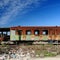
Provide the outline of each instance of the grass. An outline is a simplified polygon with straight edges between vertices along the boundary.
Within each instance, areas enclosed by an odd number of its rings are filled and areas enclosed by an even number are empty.
[[[35,54],[40,56],[40,55],[44,57],[52,57],[58,55],[51,52],[46,51],[45,49],[45,51],[43,50],[41,51],[39,50],[34,51],[37,52]]]
[[[53,54],[55,53],[45,51],[44,54],[44,56],[48,57],[52,57],[57,55],[58,54]]]

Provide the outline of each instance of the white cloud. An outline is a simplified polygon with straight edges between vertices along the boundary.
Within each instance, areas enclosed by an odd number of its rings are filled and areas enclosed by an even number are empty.
[[[35,5],[35,6],[39,4],[40,2],[39,1],[41,0],[23,0],[25,1],[21,0],[1,0],[0,3],[0,9],[4,8],[3,9],[5,8],[4,12],[5,11],[1,16],[0,19],[0,24],[3,25],[7,23],[10,19],[10,18],[15,17],[20,11],[20,15],[21,14],[26,11],[25,7],[26,8],[30,8],[34,6],[30,6],[31,4]],[[8,7],[5,6],[10,6]],[[27,10],[27,11],[28,11],[29,10]]]

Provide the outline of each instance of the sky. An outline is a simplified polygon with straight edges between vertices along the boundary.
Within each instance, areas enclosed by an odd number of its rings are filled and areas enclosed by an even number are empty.
[[[4,27],[15,26],[60,26],[60,0],[0,0],[0,27]]]

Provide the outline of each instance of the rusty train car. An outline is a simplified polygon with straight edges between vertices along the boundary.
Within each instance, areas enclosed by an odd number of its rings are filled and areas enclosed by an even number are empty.
[[[56,42],[56,41],[60,42],[60,26],[16,26],[16,27],[2,28],[0,28],[0,41],[7,41],[20,42],[18,43],[22,42],[26,42],[24,43],[29,42],[34,42],[36,41],[40,42],[38,41],[51,42]]]

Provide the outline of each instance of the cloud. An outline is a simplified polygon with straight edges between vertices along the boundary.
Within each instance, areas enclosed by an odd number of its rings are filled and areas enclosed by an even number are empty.
[[[0,25],[2,25],[7,24],[10,20],[10,18],[12,18],[16,16],[17,14],[18,16],[19,11],[21,15],[22,14],[28,11],[28,8],[32,8],[31,9],[35,7],[42,1],[44,0],[0,0]]]

